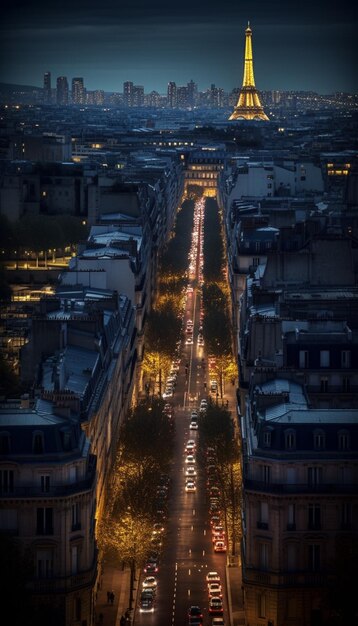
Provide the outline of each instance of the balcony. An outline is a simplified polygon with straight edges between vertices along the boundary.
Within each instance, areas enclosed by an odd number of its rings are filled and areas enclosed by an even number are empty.
[[[297,494],[311,493],[322,494],[333,494],[337,493],[352,494],[356,494],[357,490],[357,484],[345,484],[339,483],[335,484],[321,483],[317,484],[303,483],[297,483],[293,484],[285,483],[269,483],[261,481],[244,478],[244,489],[247,491],[252,491],[260,493],[273,493],[278,495]]]
[[[246,567],[243,563],[243,583],[247,585],[259,585],[276,588],[281,587],[319,587],[326,586],[328,581],[328,572],[297,571],[287,572],[275,572],[273,571],[265,572],[259,569]]]
[[[46,499],[62,497],[69,497],[73,495],[77,495],[83,492],[91,491],[94,488],[96,476],[96,459],[92,454],[93,458],[88,465],[87,478],[82,481],[60,485],[50,487],[49,491],[44,492],[40,486],[33,485],[23,486],[21,485],[17,486],[15,485],[12,491],[4,493],[0,489],[0,500],[28,498],[41,500]]]
[[[96,554],[91,567],[85,571],[74,575],[65,576],[40,579],[33,580],[29,586],[33,592],[44,594],[65,593],[73,592],[79,589],[93,586],[95,582],[97,574],[97,552]]]

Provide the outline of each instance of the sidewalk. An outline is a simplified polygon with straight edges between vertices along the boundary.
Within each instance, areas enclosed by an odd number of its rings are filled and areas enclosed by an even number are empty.
[[[242,573],[240,564],[236,563],[235,565],[228,565],[226,568],[226,577],[227,591],[229,610],[229,619],[230,626],[241,626],[245,624],[243,601],[242,582]]]
[[[130,586],[130,569],[127,567],[122,570],[121,564],[117,563],[112,560],[104,560],[101,581],[101,585],[96,595],[95,602],[95,622],[96,626],[119,626],[122,615],[124,615],[129,606]],[[135,607],[138,576],[139,572],[136,574],[137,580],[134,585],[134,591],[133,608]],[[114,592],[114,597],[113,604],[107,600],[107,592]],[[134,610],[133,609],[130,613],[132,619]],[[128,624],[132,624],[131,620]]]

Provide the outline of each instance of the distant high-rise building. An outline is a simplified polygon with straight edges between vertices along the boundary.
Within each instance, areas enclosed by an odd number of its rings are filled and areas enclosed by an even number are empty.
[[[133,86],[132,105],[134,107],[143,107],[144,105],[144,87],[139,85],[135,85]]]
[[[56,98],[57,104],[62,105],[68,105],[69,91],[68,81],[66,76],[61,76],[57,78],[56,91]]]
[[[84,81],[82,77],[74,77],[72,80],[72,100],[73,104],[85,104],[86,100],[86,93],[84,85]]]
[[[90,105],[101,106],[104,104],[105,95],[103,90],[87,91],[86,89],[86,104]]]
[[[189,107],[193,107],[196,105],[198,88],[196,83],[192,80],[187,84],[187,103]]]
[[[44,103],[51,103],[52,99],[51,84],[51,73],[49,72],[45,72],[44,77],[43,95],[43,99]]]
[[[176,105],[180,108],[186,108],[188,105],[188,90],[187,86],[178,86],[176,90]]]
[[[129,81],[125,81],[123,85],[123,101],[124,105],[128,107],[132,107],[133,105],[133,86],[134,88],[133,82]]]
[[[171,81],[168,83],[167,94],[167,99],[168,107],[173,108],[177,107],[177,87],[175,82]]]
[[[248,120],[263,120],[267,121],[269,119],[263,109],[258,92],[255,85],[253,65],[252,40],[252,31],[248,23],[245,33],[245,50],[244,67],[243,82],[238,101],[232,114],[229,118],[229,120],[247,119]]]

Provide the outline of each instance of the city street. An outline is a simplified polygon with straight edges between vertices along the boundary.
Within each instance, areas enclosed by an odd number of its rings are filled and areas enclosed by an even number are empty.
[[[153,613],[141,613],[137,604],[134,616],[134,625],[139,626],[143,624],[181,626],[188,623],[188,610],[191,605],[199,606],[203,614],[203,625],[211,624],[206,576],[209,571],[215,571],[219,574],[223,588],[224,616],[227,612],[225,581],[226,553],[214,553],[209,518],[205,470],[202,460],[199,456],[194,454],[196,461],[196,491],[192,493],[185,492],[186,442],[192,438],[198,447],[198,431],[189,429],[191,410],[199,407],[201,398],[207,397],[207,373],[205,348],[198,344],[199,329],[202,323],[201,294],[199,285],[202,281],[202,256],[204,201],[198,201],[194,213],[194,229],[190,256],[189,279],[183,323],[183,331],[180,366],[174,396],[170,399],[173,406],[176,426],[176,438],[172,477],[172,487],[164,546],[159,569],[155,608]]]

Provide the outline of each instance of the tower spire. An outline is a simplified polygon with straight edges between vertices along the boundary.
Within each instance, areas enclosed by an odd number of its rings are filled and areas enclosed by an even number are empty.
[[[243,81],[236,107],[228,120],[246,119],[250,120],[255,119],[259,119],[267,121],[269,119],[265,113],[261,104],[260,98],[257,90],[255,84],[253,65],[252,40],[252,31],[250,27],[250,23],[248,20],[248,25],[245,31],[245,45],[244,64]]]

